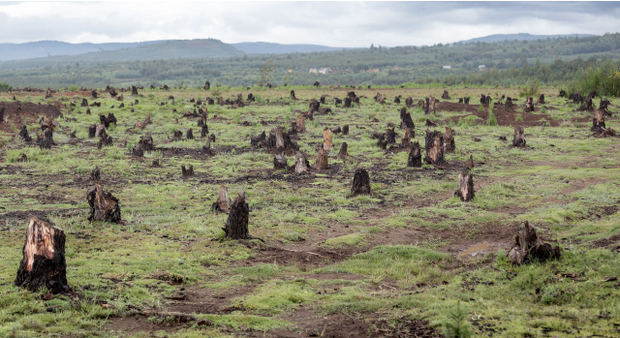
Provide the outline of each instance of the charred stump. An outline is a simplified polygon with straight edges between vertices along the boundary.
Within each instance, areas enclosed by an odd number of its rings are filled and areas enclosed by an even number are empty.
[[[527,100],[524,110],[526,112],[533,112],[534,110],[534,106],[533,99],[532,97],[528,97]]]
[[[205,124],[201,126],[201,137],[203,137],[203,138],[207,136],[209,132],[208,127],[208,126],[209,125]]]
[[[23,257],[20,264],[14,284],[19,287],[24,287],[31,291],[37,291],[40,287],[45,286],[53,293],[58,293],[70,291],[66,277],[65,242],[65,235],[63,230],[57,227],[50,222],[42,220],[36,217],[31,217],[29,223],[23,248]]]
[[[450,99],[450,98],[449,94],[447,90],[444,90],[442,95],[441,98],[446,100],[449,99]]]
[[[218,212],[220,212],[229,213],[230,209],[230,203],[231,203],[225,186],[221,185],[219,191],[218,197],[216,201],[212,205],[212,210]]]
[[[53,137],[53,133],[52,129],[48,128],[43,131],[42,135],[38,135],[37,138],[37,143],[41,149],[50,149],[52,145],[54,145]]]
[[[422,166],[421,155],[421,150],[418,141],[414,142],[410,148],[410,152],[409,153],[407,166],[410,167],[420,167]]]
[[[413,105],[413,98],[410,96],[405,99],[405,103],[407,107],[407,108],[411,108]]]
[[[401,102],[401,95],[399,95],[395,97],[393,102],[396,104],[400,104]]]
[[[117,223],[121,223],[121,212],[119,202],[112,194],[103,190],[101,183],[96,183],[94,187],[90,189],[87,194],[87,198],[90,208],[90,215],[88,219],[90,221],[107,221]]]
[[[348,156],[348,144],[345,142],[343,142],[341,146],[340,150],[337,156],[337,158],[343,160],[347,158]]]
[[[445,127],[444,140],[444,152],[446,153],[450,153],[455,151],[455,142],[454,137],[455,133],[453,129],[448,127]]]
[[[138,90],[138,88],[137,87],[132,85],[131,87],[132,95],[137,96],[139,95]]]
[[[320,102],[314,99],[312,99],[309,104],[309,113],[311,113],[318,112],[320,107]]]
[[[365,169],[357,169],[354,175],[351,192],[352,196],[355,196],[361,194],[370,194],[371,191],[369,175]]]
[[[349,125],[344,125],[342,128],[342,134],[344,135],[348,135],[349,133]]]
[[[204,87],[203,85],[204,90],[209,90],[210,88],[210,83],[209,81],[205,81]]]
[[[566,91],[564,90],[560,90],[559,93],[559,97],[566,97]]]
[[[552,258],[560,258],[560,249],[558,245],[554,247],[539,238],[534,228],[530,226],[528,221],[525,221],[524,225],[515,236],[513,245],[508,253],[508,257],[511,262],[516,265],[519,265],[532,262],[536,260],[543,262]]]
[[[147,132],[146,134],[141,137],[139,142],[138,145],[143,151],[152,151],[154,148],[153,139],[150,133]]]
[[[81,102],[81,107],[87,107],[89,106],[88,101],[86,98],[83,98]]]
[[[226,238],[235,239],[251,239],[248,228],[249,214],[249,207],[245,200],[245,193],[241,193],[233,202],[230,207],[230,209],[224,230]]]
[[[99,181],[101,177],[101,174],[100,169],[97,165],[91,172],[90,177],[91,180],[95,182]]]
[[[187,130],[186,134],[186,138],[189,140],[194,139],[193,132],[193,131],[191,128]]]
[[[32,138],[29,134],[26,126],[24,125],[23,125],[19,133],[19,135],[24,142],[29,143],[32,141]]]
[[[442,133],[439,131],[435,131],[431,132],[428,130],[426,130],[425,145],[426,155],[424,159],[427,164],[431,164],[435,165],[443,163],[444,158],[444,141]]]
[[[290,98],[293,100],[297,100],[296,95],[294,90],[291,90],[290,93]]]
[[[405,107],[403,107],[400,112],[400,117],[401,121],[400,128],[409,128],[413,130],[415,126],[410,114]]]
[[[460,197],[461,201],[471,201],[474,197],[474,190],[473,179],[472,175],[468,172],[460,172],[458,178],[458,189],[455,193],[455,195]]]
[[[286,158],[284,154],[275,154],[273,159],[274,169],[286,169],[288,166]]]
[[[545,98],[544,94],[540,94],[538,101],[538,104],[545,104]]]
[[[517,125],[514,129],[513,146],[514,147],[525,147],[526,145],[526,141],[524,137],[524,131],[522,127],[518,126]]]
[[[344,100],[343,107],[348,108],[352,107],[351,106],[352,101],[350,97],[345,97]]]
[[[91,92],[91,96],[96,99],[98,98],[98,94],[96,90],[92,90]]]
[[[182,177],[189,177],[194,176],[194,170],[193,165],[189,165],[188,169],[187,167],[186,169],[185,165],[182,165],[181,167],[182,173]]]

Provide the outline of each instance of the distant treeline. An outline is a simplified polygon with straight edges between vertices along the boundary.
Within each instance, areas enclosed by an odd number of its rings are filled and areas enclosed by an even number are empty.
[[[56,56],[53,61],[43,59],[5,62],[0,63],[0,81],[15,87],[50,87],[54,88],[75,86],[100,88],[109,85],[125,87],[134,84],[145,86],[166,84],[174,86],[202,86],[207,79],[213,84],[232,86],[247,86],[270,83],[276,85],[310,85],[317,81],[324,85],[386,85],[443,83],[448,85],[463,84],[496,86],[518,86],[534,79],[544,84],[558,85],[573,80],[577,73],[589,67],[597,67],[603,59],[620,60],[620,33],[598,36],[577,38],[573,37],[527,41],[510,41],[491,43],[464,43],[418,47],[403,47],[387,48],[377,47],[329,52],[244,56],[214,59],[180,59],[122,62],[70,62]],[[309,71],[322,68],[327,74],[318,74]]]

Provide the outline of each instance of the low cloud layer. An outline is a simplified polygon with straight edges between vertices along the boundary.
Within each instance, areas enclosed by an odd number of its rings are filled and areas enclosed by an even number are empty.
[[[0,42],[23,42],[45,40],[56,40],[72,42],[124,42],[173,39],[215,38],[229,43],[251,41],[264,41],[284,43],[309,43],[343,47],[366,47],[372,43],[385,46],[412,45],[424,45],[453,42],[493,34],[527,33],[536,34],[601,34],[620,31],[620,2],[488,2],[293,2],[197,2],[169,1],[164,3],[109,2],[38,2],[0,3]]]

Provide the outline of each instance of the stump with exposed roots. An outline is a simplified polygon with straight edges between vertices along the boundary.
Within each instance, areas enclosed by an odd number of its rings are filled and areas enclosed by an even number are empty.
[[[460,197],[461,201],[471,201],[474,197],[474,186],[473,179],[472,175],[468,172],[460,172],[458,178],[458,188],[455,195]]]
[[[121,223],[121,211],[118,199],[108,192],[104,192],[101,183],[97,182],[93,188],[89,189],[87,196],[87,200],[91,209],[90,212],[89,221],[107,221],[117,223]]]
[[[511,262],[516,265],[519,265],[537,260],[543,262],[552,258],[559,258],[560,254],[560,248],[557,246],[554,247],[539,238],[534,228],[530,226],[528,221],[525,221],[523,226],[515,236],[513,245],[508,253],[508,257]]]
[[[439,131],[435,131],[431,132],[428,130],[426,130],[425,145],[426,155],[424,159],[427,164],[431,164],[435,165],[443,163],[444,159],[444,141],[442,133]]]
[[[226,238],[235,239],[251,239],[248,228],[249,214],[249,207],[245,200],[245,193],[241,193],[233,202],[230,207],[230,211],[226,222],[224,230]]]
[[[23,287],[36,292],[40,287],[45,286],[53,293],[68,292],[70,288],[67,283],[66,274],[65,245],[65,235],[62,229],[55,226],[49,221],[40,219],[36,217],[31,217],[29,221],[25,242],[23,249],[23,257],[20,264],[14,284],[19,287]]]
[[[414,142],[410,148],[410,153],[409,153],[407,166],[410,167],[420,167],[422,166],[421,155],[421,150],[418,141]]]
[[[354,175],[351,192],[352,196],[355,196],[361,194],[370,194],[371,191],[369,175],[365,169],[357,169]]]
[[[525,147],[526,145],[526,141],[524,137],[524,131],[522,127],[518,126],[517,125],[514,129],[513,146],[514,147]]]

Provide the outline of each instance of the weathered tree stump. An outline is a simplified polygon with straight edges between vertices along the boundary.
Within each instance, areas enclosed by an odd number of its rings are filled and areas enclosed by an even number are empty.
[[[290,93],[290,98],[293,100],[297,100],[296,95],[294,90],[291,90]]]
[[[327,152],[329,152],[333,146],[332,139],[332,131],[328,128],[326,127],[323,131],[323,149]]]
[[[474,168],[474,164],[473,157],[471,154],[470,157],[465,163],[465,164],[468,169],[472,169]]]
[[[121,223],[121,212],[119,202],[112,194],[103,190],[101,183],[97,182],[94,187],[88,190],[87,199],[91,210],[90,211],[89,221],[107,221],[117,223]]]
[[[194,170],[193,165],[189,165],[188,169],[187,167],[186,169],[185,165],[183,165],[181,166],[182,172],[182,177],[189,177],[194,176]]]
[[[320,107],[320,102],[314,99],[312,99],[309,104],[309,113],[311,113],[318,112]]]
[[[348,156],[348,145],[346,142],[342,142],[340,150],[337,156],[338,159],[345,160]]]
[[[143,149],[141,149],[139,145],[137,145],[132,148],[131,153],[133,157],[142,157],[144,156],[144,152]]]
[[[299,133],[303,133],[306,131],[305,120],[306,118],[304,114],[300,113],[297,116],[295,123],[296,125],[296,131]]]
[[[296,154],[295,173],[297,174],[301,174],[309,171],[309,163],[304,154],[303,153],[298,151]]]
[[[348,108],[352,107],[351,106],[352,101],[350,97],[345,97],[344,100],[343,107]]]
[[[354,175],[351,192],[352,196],[355,196],[361,194],[370,194],[371,191],[369,175],[365,169],[357,169]]]
[[[19,135],[24,142],[29,143],[32,141],[32,138],[29,134],[26,126],[24,125],[23,125],[19,133]]]
[[[131,88],[132,95],[137,96],[139,95],[138,90],[138,88],[137,87],[132,85]]]
[[[534,228],[530,226],[528,221],[525,221],[524,225],[515,236],[513,245],[508,253],[508,257],[511,262],[516,265],[532,262],[535,260],[542,262],[552,258],[560,258],[560,250],[559,246],[552,247],[550,244],[543,241],[539,238]]]
[[[348,135],[349,133],[349,125],[344,125],[342,128],[342,134],[344,135]]]
[[[209,90],[210,88],[210,83],[209,81],[205,81],[204,87],[203,85],[204,90]]]
[[[220,212],[229,213],[230,209],[230,205],[231,203],[225,186],[221,185],[220,187],[218,196],[216,201],[212,205],[212,210],[218,212]]]
[[[475,194],[474,190],[473,179],[472,175],[468,172],[460,172],[458,178],[458,188],[455,195],[460,197],[461,201],[469,201],[473,199]]]
[[[139,142],[138,145],[142,150],[147,151],[151,151],[154,149],[153,140],[152,136],[151,136],[150,132],[147,132],[146,134],[141,137]]]
[[[559,97],[566,97],[566,91],[564,90],[560,90],[559,93]]]
[[[101,171],[99,167],[97,166],[91,171],[90,178],[91,180],[95,182],[99,181],[101,178]]]
[[[545,102],[545,98],[544,94],[540,94],[539,98],[537,103],[540,104],[544,104]]]
[[[286,158],[284,154],[275,154],[273,159],[274,169],[287,169],[288,166]]]
[[[203,137],[203,138],[207,136],[209,132],[207,124],[203,124],[205,125],[201,126],[201,137]]]
[[[426,155],[424,159],[427,164],[431,164],[435,165],[443,163],[444,157],[444,142],[442,133],[439,131],[435,131],[431,132],[428,130],[426,130],[425,145]]]
[[[421,155],[421,151],[419,143],[416,141],[411,145],[409,154],[407,166],[410,167],[420,167],[422,166]]]
[[[224,230],[226,238],[235,239],[250,239],[248,226],[249,216],[249,207],[245,200],[245,193],[241,193],[233,202],[230,207],[230,209]]]
[[[99,139],[97,146],[100,150],[103,146],[107,146],[112,144],[113,143],[113,139],[107,134],[106,129],[102,126],[104,125],[98,125],[97,129],[96,134],[99,138]]]
[[[601,109],[594,111],[594,115],[591,130],[595,132],[600,132],[605,129],[605,122],[604,113]]]
[[[97,97],[98,99],[98,94],[96,90],[92,90],[91,92],[91,96],[96,99]]]
[[[410,128],[405,128],[404,131],[403,136],[401,139],[401,147],[406,148],[410,146],[411,142],[411,140],[414,136],[414,131]]]
[[[89,105],[88,100],[85,98],[83,98],[81,102],[81,107],[88,107]]]
[[[446,153],[450,153],[455,151],[455,142],[454,137],[455,133],[453,129],[448,127],[445,127],[444,140],[444,152]]]
[[[189,140],[194,139],[193,132],[194,131],[190,128],[189,128],[186,133],[186,138]]]
[[[534,110],[534,106],[533,99],[532,97],[528,97],[527,100],[524,110],[526,112],[533,112]]]
[[[450,99],[450,98],[449,94],[447,90],[444,90],[442,96],[441,95],[442,99]]]
[[[319,148],[318,150],[316,163],[315,164],[315,168],[320,170],[329,168],[328,167],[328,161],[327,152],[328,151],[323,148]]]
[[[337,127],[333,127],[331,130],[333,134],[336,134],[341,133],[342,130],[340,126],[335,126]]]
[[[524,137],[524,131],[522,127],[518,126],[514,127],[513,147],[525,147],[526,145],[526,141]]]
[[[403,107],[400,112],[400,116],[401,122],[400,127],[401,129],[408,128],[412,129],[412,131],[415,127],[415,126],[410,114],[405,107]]]
[[[48,128],[43,131],[42,135],[38,135],[37,138],[37,143],[41,149],[48,149],[52,148],[50,147],[55,144],[53,140],[53,130],[50,128]]]
[[[23,287],[36,292],[40,287],[45,286],[53,293],[68,292],[70,288],[67,283],[66,274],[65,245],[65,235],[62,229],[55,226],[49,221],[40,219],[36,217],[31,217],[29,223],[23,248],[23,257],[20,264],[14,284],[19,287]]]
[[[405,99],[405,103],[407,107],[407,108],[411,108],[413,105],[413,98],[410,96]]]
[[[403,96],[399,95],[395,97],[393,102],[396,104],[400,104],[401,102],[401,97]]]

